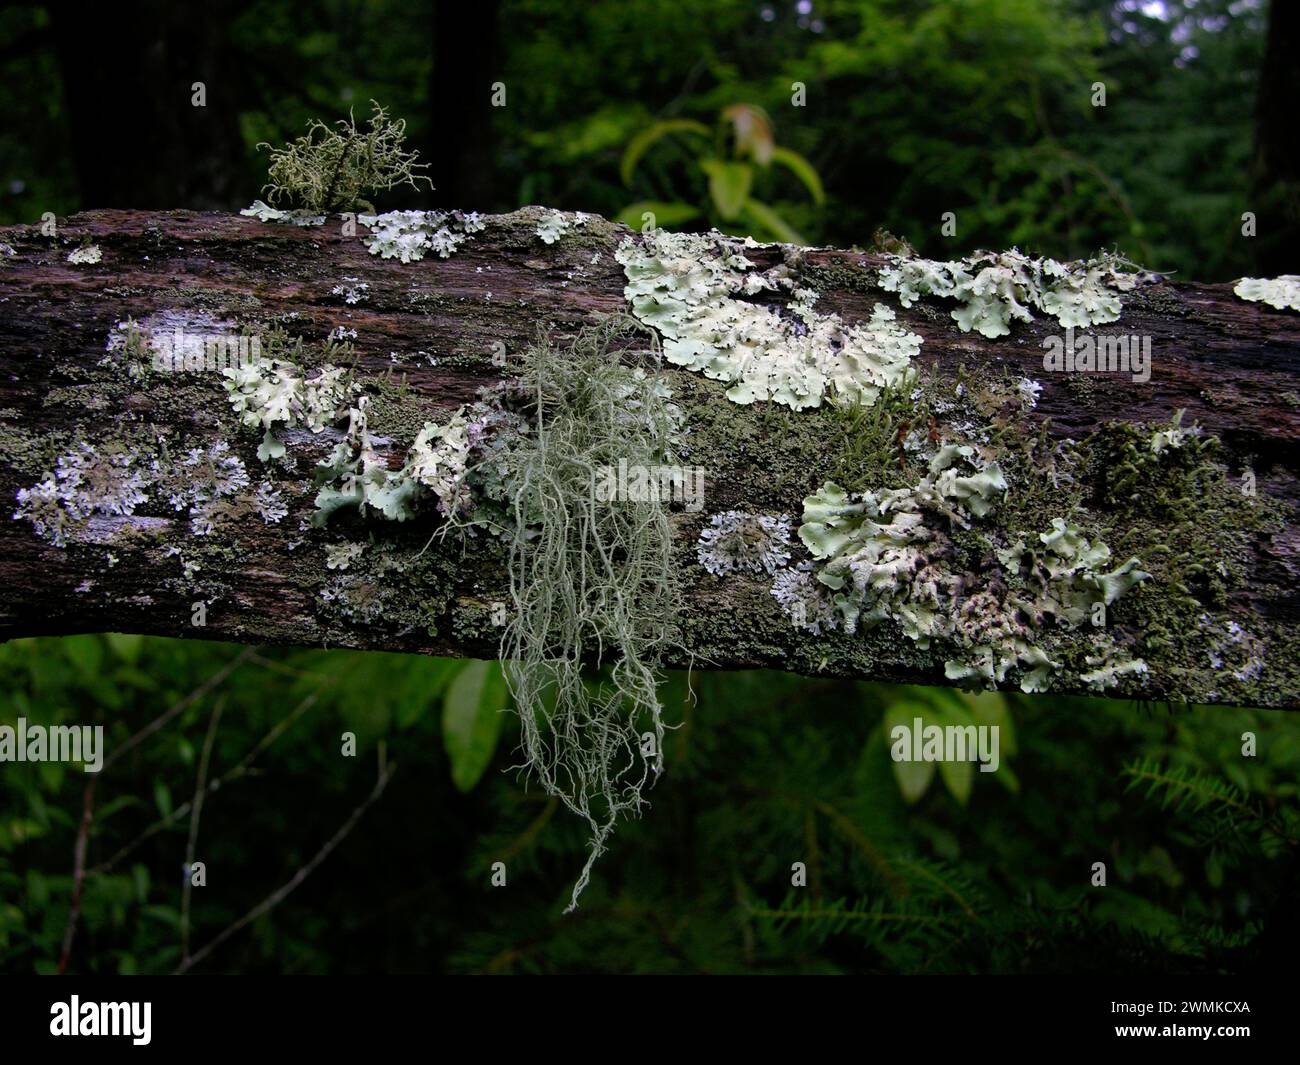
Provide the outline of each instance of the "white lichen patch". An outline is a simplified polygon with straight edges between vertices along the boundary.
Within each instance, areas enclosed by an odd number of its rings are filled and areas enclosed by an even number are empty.
[[[389,597],[388,589],[378,580],[365,576],[348,574],[336,578],[319,592],[319,599],[338,615],[350,621],[363,624],[372,624],[381,620]]]
[[[243,461],[231,452],[226,441],[217,441],[206,448],[191,448],[177,461],[170,465],[154,460],[155,477],[173,510],[190,512],[191,530],[198,535],[208,535],[213,531],[216,522],[228,508],[230,501],[249,487],[249,477]]]
[[[253,509],[262,519],[265,524],[278,524],[288,513],[288,508],[279,489],[268,481],[263,481],[259,485],[253,498]]]
[[[369,285],[356,277],[345,277],[342,283],[334,286],[331,291],[331,295],[340,296],[349,305],[355,305],[367,299]],[[337,331],[340,335],[344,335],[343,327],[339,327]],[[352,330],[353,336],[355,336],[355,330]]]
[[[697,557],[701,565],[713,575],[723,576],[734,571],[774,574],[790,561],[792,523],[789,514],[761,515],[732,510],[714,515],[709,526],[702,531],[697,543]]]
[[[1096,653],[1087,656],[1084,662],[1092,668],[1088,671],[1080,674],[1080,679],[1094,691],[1101,693],[1118,686],[1124,677],[1132,675],[1142,676],[1150,672],[1147,664],[1141,659],[1133,658],[1116,646],[1112,638],[1102,633],[1095,641]]]
[[[331,570],[346,570],[355,561],[361,557],[365,550],[365,544],[351,541],[343,541],[336,544],[327,545],[326,552],[326,567]]]
[[[1282,275],[1272,279],[1243,278],[1234,285],[1234,293],[1244,300],[1263,302],[1277,309],[1287,309],[1300,311],[1300,275]]]
[[[306,377],[298,367],[276,358],[249,365],[222,370],[230,403],[243,424],[264,430],[263,440],[258,449],[258,457],[264,462],[282,457],[285,452],[285,445],[274,433],[279,429],[304,428],[317,434],[340,419],[355,390],[348,380],[344,369],[328,366],[321,368],[314,377]]]
[[[447,258],[475,233],[485,228],[486,223],[476,212],[444,211],[422,211],[418,210],[359,215],[357,221],[371,230],[363,240],[371,253],[386,259],[395,258],[404,263],[421,260],[430,250],[442,258]]]
[[[1172,419],[1169,427],[1155,432],[1151,437],[1151,452],[1158,456],[1169,450],[1178,450],[1185,446],[1189,440],[1196,438],[1202,435],[1203,430],[1198,426],[1182,427],[1181,422],[1184,411],[1179,409]]]
[[[58,458],[55,471],[31,488],[20,489],[17,494],[18,507],[12,517],[31,521],[37,534],[61,548],[75,538],[90,518],[99,515],[132,515],[136,507],[146,502],[151,477],[135,450],[96,448],[84,443],[75,450]]]
[[[573,228],[585,226],[590,216],[582,212],[568,213],[552,209],[546,211],[539,220],[535,231],[537,236],[546,244],[554,244]]]
[[[86,265],[97,264],[102,261],[102,252],[98,245],[90,244],[76,249],[67,256],[67,262],[74,265]]]
[[[1000,253],[981,252],[959,261],[947,262],[892,255],[890,265],[880,271],[879,283],[886,291],[897,292],[903,307],[910,307],[925,295],[957,300],[960,305],[950,313],[962,331],[974,330],[989,338],[1008,335],[1011,321],[1034,321],[1034,309],[1057,319],[1061,327],[1083,327],[1117,321],[1121,311],[1120,294],[1135,288],[1142,276],[1121,258],[1108,252],[1090,260],[1066,264],[1052,259],[1029,257],[1015,249]]]
[[[809,563],[803,563],[798,566],[782,569],[777,573],[770,590],[772,595],[795,627],[815,635],[833,631],[838,627],[838,616],[829,591],[826,586],[816,580],[815,567]]]
[[[272,207],[258,199],[251,206],[240,211],[241,216],[253,217],[264,223],[278,223],[302,226],[318,226],[324,224],[327,216],[321,213],[304,210],[282,210]]]
[[[660,332],[667,361],[729,384],[727,398],[742,405],[765,399],[797,409],[818,407],[828,393],[838,402],[873,404],[882,389],[906,387],[915,375],[910,362],[918,354],[922,339],[896,325],[893,312],[878,303],[867,323],[846,324],[838,315],[815,311],[816,293],[797,284],[784,264],[760,271],[742,252],[758,244],[714,234],[705,235],[657,231],[638,240],[627,237],[615,253],[628,281],[624,291],[636,318]],[[783,293],[791,295],[787,306],[780,306],[775,297]],[[769,295],[771,306],[751,299]]]

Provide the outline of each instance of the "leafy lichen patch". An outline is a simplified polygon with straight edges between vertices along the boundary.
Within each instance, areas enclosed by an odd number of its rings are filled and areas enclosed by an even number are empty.
[[[744,255],[745,249],[759,247],[751,240],[742,241],[719,234],[697,235],[657,230],[638,239],[627,237],[614,254],[628,278],[624,293],[636,317],[662,335],[665,358],[671,363],[728,383],[727,398],[742,405],[765,399],[797,410],[819,407],[828,394],[837,402],[873,403],[883,389],[905,386],[912,376],[911,360],[919,351],[922,339],[897,325],[891,310],[878,304],[867,322],[848,324],[837,315],[816,312],[817,292],[802,286],[785,263],[762,271]],[[784,305],[776,301],[778,295],[791,297]]]
[[[1014,249],[998,253],[982,252],[958,261],[946,262],[894,255],[891,264],[880,271],[879,282],[884,290],[898,293],[902,306],[910,307],[925,295],[955,300],[960,304],[950,314],[963,332],[974,330],[991,339],[1009,334],[1012,320],[1033,322],[1035,310],[1056,318],[1062,327],[1083,327],[1117,321],[1121,310],[1120,294],[1132,290],[1143,278],[1127,261],[1108,253],[1080,263],[1064,263],[1048,258],[1033,258]]]
[[[1250,278],[1241,278],[1234,287],[1235,294],[1244,300],[1261,302],[1278,309],[1287,309],[1300,311],[1300,275],[1282,275],[1272,279]]]

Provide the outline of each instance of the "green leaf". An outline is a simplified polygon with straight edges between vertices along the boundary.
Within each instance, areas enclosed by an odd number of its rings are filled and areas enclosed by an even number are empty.
[[[170,790],[162,780],[156,780],[154,784],[154,795],[156,806],[160,814],[165,818],[171,816],[173,805]]]
[[[142,648],[144,638],[140,635],[116,633],[108,633],[104,636],[109,646],[121,660],[133,665],[137,662]]]
[[[910,748],[914,719],[920,717],[924,728],[928,708],[913,702],[901,702],[891,706],[885,714],[882,724],[884,731],[887,756],[890,758],[894,776],[904,801],[910,804],[917,802],[927,791],[934,776],[935,766],[933,762],[921,760],[911,761],[901,761],[893,758],[892,749],[894,745],[893,730],[900,726],[907,729],[908,737],[905,741]]]
[[[702,159],[699,164],[708,177],[710,195],[714,205],[723,219],[732,220],[738,216],[745,205],[753,182],[753,167],[747,162],[728,162],[716,159]]]
[[[636,230],[641,230],[645,223],[644,214],[649,213],[654,216],[654,226],[669,229],[699,217],[701,213],[699,208],[682,202],[643,200],[629,205],[620,211],[615,220],[623,223]]]
[[[796,176],[806,187],[818,205],[824,204],[825,199],[824,189],[819,175],[810,162],[801,155],[789,149],[781,147],[773,147],[771,161],[784,167]]]
[[[701,123],[687,119],[669,119],[654,124],[638,133],[629,141],[620,163],[620,174],[625,185],[630,185],[633,173],[639,160],[652,145],[665,136],[675,133],[684,133],[701,136],[708,140],[710,129]]]
[[[436,705],[438,698],[457,675],[465,669],[467,664],[460,659],[421,657],[413,660],[408,667],[409,672],[397,693],[398,697],[395,712],[395,722],[399,728],[409,728],[421,720],[428,711]]]
[[[443,732],[444,746],[451,762],[452,780],[458,790],[468,792],[475,786],[491,762],[502,727],[502,712],[507,705],[508,693],[499,663],[475,661],[461,670],[448,687],[443,705]]]
[[[955,760],[953,761],[941,761],[938,765],[941,777],[948,790],[959,805],[966,806],[972,790],[974,771],[974,762],[967,760]]]
[[[750,197],[743,206],[743,218],[763,236],[771,236],[785,242],[802,245],[807,243],[802,235],[782,219],[772,208]]]

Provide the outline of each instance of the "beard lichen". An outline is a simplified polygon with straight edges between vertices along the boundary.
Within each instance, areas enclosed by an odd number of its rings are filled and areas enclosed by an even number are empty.
[[[391,471],[374,448],[367,426],[369,397],[344,390],[331,418],[349,423],[342,439],[318,465],[317,524],[345,506],[355,506],[360,515],[404,522],[435,507],[442,519],[435,536],[484,530],[499,537],[508,563],[510,605],[500,639],[499,655],[521,724],[523,769],[589,825],[589,856],[572,890],[568,910],[573,910],[618,821],[642,810],[644,791],[662,771],[665,728],[657,696],[662,656],[673,640],[681,596],[673,562],[668,496],[656,493],[606,500],[596,483],[612,467],[654,468],[673,461],[682,416],[656,370],[660,357],[656,337],[628,316],[615,316],[583,330],[562,349],[545,333],[519,355],[509,382],[484,392],[482,401],[461,407],[445,422],[428,422],[417,435],[400,469]],[[356,610],[357,577],[338,577],[322,595],[330,603],[350,604],[348,618],[364,622],[377,612]],[[280,424],[285,405],[276,402],[272,418],[259,401],[239,413],[251,425]]]
[[[665,727],[657,697],[660,658],[672,642],[681,593],[675,581],[668,507],[660,498],[599,502],[594,487],[601,470],[620,463],[649,466],[671,459],[680,416],[655,375],[623,365],[613,344],[636,323],[622,316],[582,331],[569,349],[560,353],[544,334],[523,354],[518,384],[531,416],[531,432],[517,436],[496,461],[509,494],[508,527],[511,609],[501,637],[501,657],[522,725],[524,767],[591,828],[589,856],[573,889],[568,910],[573,910],[618,820],[641,811],[644,790],[662,770]],[[587,667],[601,667],[600,680],[589,681]]]

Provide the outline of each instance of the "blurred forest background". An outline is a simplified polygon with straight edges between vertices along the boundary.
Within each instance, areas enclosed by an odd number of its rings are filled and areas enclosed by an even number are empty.
[[[673,731],[650,811],[618,832],[573,918],[559,915],[586,848],[582,825],[511,773],[517,736],[494,665],[342,651],[245,650],[213,643],[89,635],[0,646],[0,723],[102,723],[115,761],[90,790],[81,769],[54,764],[0,766],[0,972],[162,972],[224,935],[197,970],[241,972],[1216,972],[1294,963],[1300,891],[1300,718],[1293,714],[905,688],[764,674],[671,674],[663,692]],[[311,118],[365,117],[373,97],[407,122],[436,188],[379,206],[450,206],[498,212],[533,203],[668,224],[865,247],[879,226],[942,258],[1005,245],[1066,258],[1113,246],[1146,266],[1201,281],[1298,271],[1300,142],[1294,134],[1300,4],[1246,0],[640,0],[625,3],[209,0],[206,4],[7,4],[0,12],[0,224],[93,207],[240,209],[261,193],[267,159],[254,145],[294,138]],[[981,775],[965,764],[896,765],[887,755],[889,725],[915,718],[1002,725],[1003,768]],[[207,886],[183,891],[187,854],[206,863]],[[793,862],[807,864],[807,887],[791,887]],[[396,763],[393,781],[371,802],[379,774]],[[343,732],[357,734],[357,757],[341,756]],[[491,887],[492,863],[506,863],[507,886]],[[1107,887],[1091,886],[1094,862],[1107,864]],[[1257,215],[1258,236],[1242,236],[1245,211]],[[1245,732],[1257,736],[1258,755],[1242,757]]]

